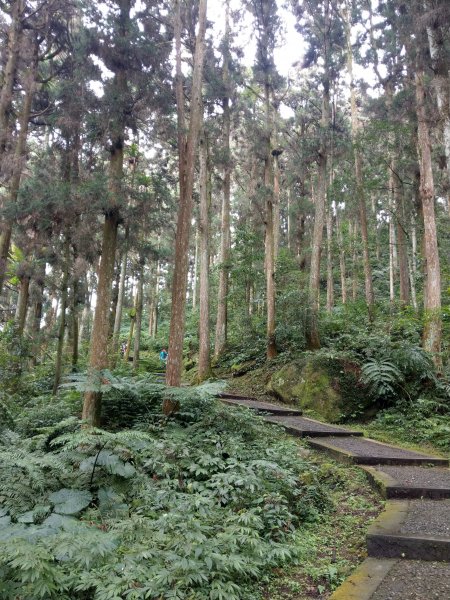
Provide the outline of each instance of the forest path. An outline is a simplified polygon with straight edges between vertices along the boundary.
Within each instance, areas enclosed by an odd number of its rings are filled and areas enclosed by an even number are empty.
[[[388,500],[385,510],[370,527],[366,536],[368,557],[357,569],[331,596],[330,600],[440,600],[450,598],[450,480],[449,460],[443,458],[363,438],[361,432],[303,417],[299,411],[247,397],[230,394],[220,394],[221,401],[229,404],[245,406],[261,414],[269,421],[283,426],[288,434],[305,437],[312,448],[325,452],[341,462],[359,465],[384,498]]]

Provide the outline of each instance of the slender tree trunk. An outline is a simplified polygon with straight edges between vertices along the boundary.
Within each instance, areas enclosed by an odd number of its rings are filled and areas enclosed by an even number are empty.
[[[150,290],[149,315],[149,336],[154,338],[157,333],[158,307],[159,288],[160,268],[160,262],[161,261],[157,260],[156,267],[156,273],[154,279],[152,283],[153,290]]]
[[[318,181],[315,208],[315,215],[312,244],[309,289],[309,315],[307,329],[307,347],[312,350],[320,348],[320,341],[318,327],[320,276],[320,263],[324,224],[325,222],[325,212],[327,189],[327,164],[328,160],[326,142],[322,146],[319,156],[318,163]],[[329,88],[328,91],[324,91],[323,108],[323,114],[322,119],[324,128],[328,126],[329,122]]]
[[[38,57],[38,47],[36,42],[34,45],[34,53],[28,77],[28,81],[19,122],[20,127],[14,152],[13,163],[13,170],[9,187],[8,202],[13,206],[16,202],[18,197],[23,167],[23,162],[25,155],[29,121],[36,82],[36,76]],[[6,273],[12,234],[13,227],[13,223],[10,221],[5,223],[0,238],[0,295],[2,291]]]
[[[8,145],[8,138],[11,132],[11,119],[13,96],[14,83],[16,78],[18,61],[20,54],[20,50],[23,27],[23,14],[25,6],[25,0],[16,0],[11,3],[11,22],[8,33],[7,56],[6,64],[2,73],[2,83],[0,91],[0,172],[2,172],[2,161]]]
[[[275,270],[278,257],[280,238],[280,230],[281,226],[280,217],[280,174],[279,157],[281,154],[281,150],[277,149],[272,151],[273,159],[273,198],[274,242],[274,266]]]
[[[318,158],[318,177],[312,245],[309,285],[309,316],[306,329],[306,341],[308,349],[312,350],[321,348],[318,325],[319,314],[320,274],[321,251],[326,208],[328,179],[327,175],[329,146],[328,139],[330,123],[330,37],[330,27],[331,9],[330,2],[325,2],[324,7],[323,58],[324,62],[324,73],[322,77],[323,94],[322,101],[321,134],[322,138]]]
[[[342,224],[340,218],[340,212],[337,208],[336,215],[336,228],[338,237],[339,253],[340,274],[341,284],[341,298],[344,305],[347,303],[347,276],[346,271],[345,252],[343,236],[342,229]]]
[[[356,302],[358,294],[359,283],[358,280],[358,259],[357,236],[357,224],[355,220],[351,229],[352,251],[352,301]]]
[[[405,222],[404,199],[403,184],[396,173],[395,178],[395,187],[394,192],[397,229],[397,241],[398,253],[399,273],[400,295],[400,302],[403,306],[407,306],[410,302],[409,283],[408,264],[407,243],[405,231]]]
[[[166,383],[171,386],[180,386],[181,380],[184,331],[189,249],[190,228],[193,205],[193,191],[195,158],[199,133],[202,117],[202,90],[203,68],[205,47],[204,43],[206,27],[207,0],[200,0],[199,7],[198,30],[196,40],[192,81],[189,131],[186,140],[184,133],[185,126],[184,109],[184,92],[181,65],[181,11],[179,0],[176,0],[175,34],[176,46],[176,89],[178,120],[178,136],[180,187],[180,199],[175,246],[175,261],[172,288],[172,303],[169,342],[169,353],[166,371]]]
[[[376,259],[379,263],[381,254],[380,253],[380,237],[379,230],[378,219],[375,196],[372,196],[371,200],[372,208],[372,216],[374,220],[375,226],[374,225],[375,231],[376,256]]]
[[[442,123],[442,131],[444,152],[446,160],[446,170],[447,209],[450,213],[450,75],[448,59],[446,61],[445,52],[445,41],[443,38],[441,29],[439,26],[435,28],[431,27],[427,27],[427,31],[429,48],[434,74],[434,87],[436,94],[436,99]],[[437,35],[441,38],[438,44]]]
[[[396,238],[395,233],[394,210],[394,193],[395,185],[394,176],[395,164],[392,158],[390,165],[389,190],[389,279],[390,301],[392,305],[395,301],[395,290],[396,268]]]
[[[65,261],[63,275],[61,283],[61,294],[60,321],[58,331],[54,381],[53,390],[53,395],[56,395],[60,383],[62,371],[62,363],[66,325],[66,313],[68,301],[69,260],[69,244],[67,240],[65,243],[65,250],[64,257]]]
[[[112,209],[105,217],[103,232],[102,251],[98,276],[97,301],[94,316],[91,341],[89,368],[93,373],[100,371],[108,367],[108,345],[109,319],[111,295],[111,286],[114,274],[115,258],[115,253],[117,242],[118,214],[117,209]],[[101,410],[101,393],[94,391],[89,391],[85,393],[82,417],[90,426],[100,426]]]
[[[24,330],[27,315],[29,294],[30,278],[30,274],[24,274],[20,279],[20,284],[18,300],[16,314],[17,332],[19,337],[22,337]]]
[[[118,61],[113,81],[117,118],[113,123],[111,134],[111,140],[109,170],[109,187],[111,198],[110,205],[106,211],[103,231],[102,250],[98,277],[97,300],[93,323],[89,364],[89,372],[94,375],[109,366],[108,345],[112,282],[114,277],[115,259],[119,218],[119,207],[122,193],[125,117],[124,99],[128,94],[128,85],[126,67]],[[90,391],[85,393],[82,417],[89,425],[96,427],[100,425],[101,415],[101,393],[96,391]],[[124,45],[129,34],[130,22],[131,0],[120,0],[119,13],[119,38]]]
[[[333,222],[332,207],[328,206],[326,221],[327,241],[327,301],[326,308],[327,312],[331,312],[334,305],[334,288],[333,265],[332,240],[332,226]]]
[[[128,246],[129,228],[127,225],[125,234],[124,247],[121,266],[119,285],[113,333],[112,354],[112,363],[115,364],[119,352],[120,332],[121,327],[125,290],[128,255]]]
[[[276,295],[275,284],[275,245],[274,222],[274,214],[273,161],[271,149],[272,116],[271,112],[270,93],[270,86],[267,75],[265,86],[266,149],[266,153],[264,167],[264,180],[266,201],[265,202],[265,262],[266,278],[267,340],[266,355],[268,360],[277,356],[276,340],[275,333],[275,299]]]
[[[230,142],[231,122],[230,99],[230,86],[229,65],[230,61],[229,42],[230,33],[229,14],[229,0],[227,0],[226,5],[225,35],[224,42],[222,79],[224,95],[222,99],[223,117],[223,146],[224,152],[223,185],[221,224],[220,264],[215,337],[214,352],[214,358],[217,359],[225,350],[227,339],[228,301],[228,287],[230,267],[229,263],[230,243],[230,204],[231,182],[231,163]]]
[[[192,287],[192,308],[194,312],[197,307],[197,292],[198,270],[198,266],[199,258],[198,253],[199,249],[198,230],[197,228],[195,235],[195,243],[194,262],[193,266]]]
[[[135,329],[135,333],[133,357],[133,369],[135,372],[138,370],[140,357],[141,334],[142,326],[143,302],[144,267],[145,259],[141,255],[138,276],[138,283],[136,295],[136,306]]]
[[[210,347],[209,306],[209,272],[210,250],[209,246],[210,228],[210,189],[209,176],[208,143],[204,133],[200,139],[200,147],[199,151],[200,165],[200,192],[199,237],[200,271],[200,288],[199,292],[200,304],[199,327],[199,347],[198,370],[198,382],[203,381],[211,376]]]
[[[374,316],[374,295],[373,288],[372,271],[370,259],[365,187],[362,158],[359,146],[359,136],[360,126],[357,107],[353,71],[353,54],[351,36],[350,3],[346,0],[343,11],[346,34],[347,58],[347,67],[350,79],[351,128],[355,169],[356,191],[359,212],[363,257],[365,284],[365,294],[369,317],[372,322]]]
[[[424,297],[425,319],[423,335],[423,345],[425,350],[433,354],[434,361],[438,368],[442,365],[440,356],[441,348],[442,325],[441,308],[441,289],[440,268],[435,215],[434,181],[432,167],[431,146],[425,104],[424,71],[418,66],[416,70],[415,82],[416,94],[416,107],[418,123],[418,148],[420,172],[420,194],[424,224],[424,244],[425,276]]]

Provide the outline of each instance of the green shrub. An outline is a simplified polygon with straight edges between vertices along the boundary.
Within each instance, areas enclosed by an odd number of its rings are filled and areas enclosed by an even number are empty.
[[[317,470],[299,457],[295,442],[286,438],[278,427],[272,426],[245,410],[222,406],[212,396],[219,384],[207,384],[195,389],[166,390],[147,379],[103,381],[105,414],[114,422],[125,407],[140,429],[113,432],[100,429],[80,429],[80,422],[74,418],[42,428],[37,434],[0,446],[0,582],[0,597],[9,600],[39,599],[106,600],[110,598],[254,599],[256,586],[269,569],[295,560],[294,534],[304,520],[313,521],[328,504],[327,495],[317,478]],[[180,404],[180,411],[170,420],[160,418],[160,397],[171,392]],[[148,412],[131,411],[135,399],[147,403]],[[72,392],[62,394],[60,401],[71,402]],[[91,385],[78,380],[78,387]]]

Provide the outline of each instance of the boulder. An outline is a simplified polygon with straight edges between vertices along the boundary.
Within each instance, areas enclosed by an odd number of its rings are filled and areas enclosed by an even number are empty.
[[[306,412],[310,411],[329,422],[339,422],[346,418],[362,414],[368,409],[367,402],[368,396],[359,379],[359,366],[343,359],[318,357],[308,357],[302,360],[297,360],[287,364],[273,374],[267,386],[267,391],[285,403],[297,405]]]

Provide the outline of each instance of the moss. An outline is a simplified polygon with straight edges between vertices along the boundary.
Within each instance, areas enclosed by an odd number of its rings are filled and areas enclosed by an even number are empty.
[[[312,410],[317,413],[328,421],[333,422],[339,421],[342,415],[340,410],[341,400],[340,396],[332,387],[330,378],[326,372],[314,366],[313,363],[309,363],[303,368],[301,382],[292,389],[294,396],[298,398],[298,402],[303,411]]]
[[[335,422],[366,414],[371,408],[368,395],[360,380],[360,367],[355,363],[343,359],[326,356],[310,356],[293,361],[284,366],[273,374],[267,386],[267,391],[285,403],[299,405],[304,411],[312,411],[328,421]]]

